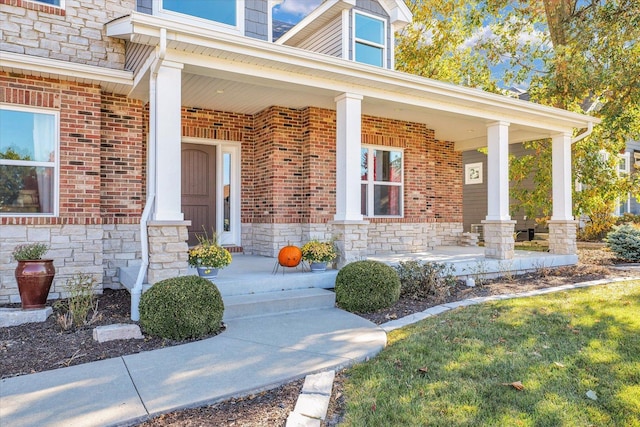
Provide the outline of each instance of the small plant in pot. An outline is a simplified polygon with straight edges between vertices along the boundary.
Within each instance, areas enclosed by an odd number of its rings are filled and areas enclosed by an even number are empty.
[[[189,250],[188,257],[188,261],[189,265],[197,268],[199,276],[209,279],[217,277],[218,271],[231,263],[232,257],[229,251],[217,243],[217,236],[214,232],[211,238],[206,234],[197,236],[199,244]]]
[[[333,241],[325,242],[314,239],[304,244],[301,249],[302,253],[302,259],[310,263],[311,272],[318,271],[325,271],[327,263],[332,262],[337,256]]]
[[[55,273],[52,259],[42,259],[44,255],[49,249],[48,245],[41,243],[28,243],[17,246],[12,253],[13,258],[18,262],[15,273],[21,300],[22,309],[37,309],[44,308]]]

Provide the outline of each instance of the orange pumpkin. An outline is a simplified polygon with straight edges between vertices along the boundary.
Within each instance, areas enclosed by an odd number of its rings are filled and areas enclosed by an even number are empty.
[[[282,248],[279,252],[278,257],[278,261],[281,266],[286,267],[294,267],[298,266],[300,262],[302,257],[302,253],[300,248],[293,245],[289,245]]]

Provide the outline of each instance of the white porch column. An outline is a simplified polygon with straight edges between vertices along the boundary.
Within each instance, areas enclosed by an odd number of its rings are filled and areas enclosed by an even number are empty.
[[[509,169],[508,146],[509,140],[508,131],[509,123],[503,122],[496,122],[487,126],[488,151],[487,174],[488,210],[486,220],[510,220],[509,209]]]
[[[361,146],[361,102],[363,97],[355,94],[345,93],[335,98],[337,112],[336,125],[336,211],[334,221],[362,221],[363,217],[361,213],[361,185],[360,168]]]
[[[339,254],[337,264],[340,268],[348,263],[366,258],[367,253],[368,231],[368,222],[363,220],[361,212],[361,182],[360,169],[361,147],[361,107],[362,95],[345,93],[335,98],[336,106],[336,213],[332,222],[332,231],[335,236]]]
[[[576,237],[577,223],[572,214],[572,194],[571,155],[571,133],[560,133],[552,137],[552,192],[553,210],[551,219],[548,223],[549,227],[549,248],[551,253],[569,255],[575,255],[577,251]]]
[[[551,220],[573,220],[572,209],[572,188],[571,165],[571,136],[568,132],[552,136],[552,192],[553,210]]]
[[[509,212],[509,164],[508,151],[509,137],[508,130],[510,123],[500,121],[487,125],[487,134],[488,155],[487,164],[487,203],[488,209],[486,219],[482,222],[484,226],[485,254],[486,258],[503,259],[511,259],[514,255],[514,239],[515,221],[512,221]]]
[[[181,209],[181,73],[184,64],[164,61],[158,70],[155,86],[155,97],[151,96],[150,103],[151,116],[156,118],[149,124],[155,128],[151,131],[155,138],[151,143],[155,143],[155,159],[150,159],[151,163],[155,161],[155,204],[154,221],[181,221],[185,219]]]

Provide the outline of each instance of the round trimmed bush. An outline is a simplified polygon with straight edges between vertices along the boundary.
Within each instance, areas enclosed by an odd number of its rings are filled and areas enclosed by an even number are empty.
[[[618,258],[626,261],[633,262],[640,261],[640,227],[630,224],[626,224],[619,226],[614,226],[613,231],[608,233],[606,239],[607,245],[615,254]]]
[[[356,261],[345,266],[338,273],[335,286],[336,302],[339,307],[351,312],[367,313],[391,306],[399,300],[401,284],[398,276],[394,268],[378,261]]]
[[[180,340],[205,336],[221,330],[224,307],[221,295],[216,285],[206,279],[193,275],[166,279],[157,283],[142,295],[139,306],[140,316],[140,325],[146,333],[164,338]]]

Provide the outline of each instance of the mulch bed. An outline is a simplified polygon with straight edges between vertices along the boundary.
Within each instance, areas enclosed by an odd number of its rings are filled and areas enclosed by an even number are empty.
[[[149,337],[139,340],[122,340],[97,343],[92,339],[92,330],[94,326],[118,323],[134,323],[129,319],[130,295],[126,290],[106,290],[98,298],[98,319],[91,325],[70,331],[63,330],[56,321],[56,313],[43,323],[34,323],[0,329],[0,378],[6,378],[121,356],[185,343],[190,341],[176,341]],[[581,260],[579,266],[554,269],[544,269],[527,275],[490,281],[474,288],[469,288],[460,283],[441,296],[419,299],[403,298],[391,308],[361,315],[378,324],[421,311],[438,304],[476,297],[519,292],[611,277],[629,276],[629,272],[611,269],[614,262],[609,252],[602,250],[583,250],[580,254]],[[147,426],[194,426],[205,425],[228,426],[283,426],[287,416],[293,409],[302,385],[300,380],[263,393],[237,399],[231,399],[217,404],[164,414],[140,425]],[[336,425],[340,419],[343,406],[341,390],[342,376],[338,375],[334,385],[334,391],[326,425]]]

